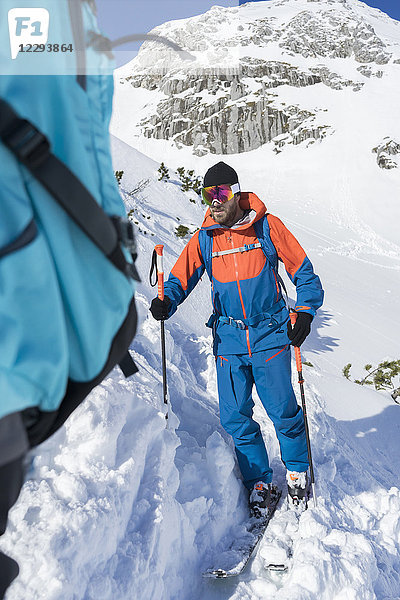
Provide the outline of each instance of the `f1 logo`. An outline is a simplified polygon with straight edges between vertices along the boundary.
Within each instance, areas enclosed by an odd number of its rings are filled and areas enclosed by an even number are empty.
[[[47,9],[43,8],[15,8],[9,10],[8,15],[9,34],[10,38],[11,58],[16,59],[20,50],[20,46],[30,43],[42,44],[46,44],[48,39],[49,23],[49,13]]]

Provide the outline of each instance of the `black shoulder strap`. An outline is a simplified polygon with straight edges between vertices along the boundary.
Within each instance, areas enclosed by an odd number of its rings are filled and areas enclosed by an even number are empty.
[[[212,258],[213,236],[213,230],[208,230],[200,229],[199,234],[199,242],[201,254],[203,259],[206,271],[209,277],[210,281],[212,280]]]
[[[268,213],[266,213],[263,218],[256,222],[253,226],[255,230],[257,238],[261,244],[263,252],[270,264],[274,272],[279,283],[285,292],[287,304],[288,304],[288,295],[286,287],[284,282],[282,278],[279,273],[279,265],[277,256],[276,252],[276,263],[275,265],[267,248],[267,241],[265,238],[265,222],[267,224],[269,232],[269,227],[267,219]],[[270,236],[268,232],[269,240]],[[271,239],[271,243],[273,247],[273,245]]]
[[[34,176],[62,207],[74,221],[115,266],[127,276],[140,281],[135,266],[126,261],[124,254],[120,246],[120,242],[124,243],[134,255],[134,237],[132,225],[129,221],[125,228],[118,218],[110,218],[103,210],[89,191],[67,166],[52,153],[48,139],[30,122],[21,118],[6,101],[0,98],[0,138],[7,147],[16,157]],[[121,239],[123,232],[126,239]]]
[[[68,214],[81,229],[115,266],[127,276],[139,281],[141,281],[135,266],[136,252],[135,237],[132,223],[119,217],[109,217],[103,210],[89,191],[64,163],[51,152],[49,140],[30,122],[21,118],[6,101],[0,98],[0,138],[6,146],[43,186]],[[127,377],[136,372],[137,368],[128,351],[120,364],[123,374]],[[133,263],[127,261],[121,247],[121,243],[125,245],[133,257]]]

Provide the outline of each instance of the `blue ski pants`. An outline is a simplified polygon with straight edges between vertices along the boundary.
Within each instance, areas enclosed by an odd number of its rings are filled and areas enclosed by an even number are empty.
[[[302,409],[297,403],[291,383],[291,358],[290,345],[255,353],[251,356],[245,355],[216,356],[219,403],[221,424],[234,441],[238,461],[245,485],[250,490],[257,481],[271,482],[272,474],[266,449],[259,425],[253,418],[252,388],[254,383],[260,399],[275,428],[281,451],[281,457],[287,469],[300,472],[309,469],[304,422]]]

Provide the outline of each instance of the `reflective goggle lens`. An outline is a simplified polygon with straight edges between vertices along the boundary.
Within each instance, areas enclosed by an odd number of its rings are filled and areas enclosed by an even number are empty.
[[[221,203],[225,203],[232,199],[235,194],[240,191],[239,184],[230,185],[226,184],[221,185],[213,186],[202,188],[202,196],[205,203],[210,206],[215,200]]]

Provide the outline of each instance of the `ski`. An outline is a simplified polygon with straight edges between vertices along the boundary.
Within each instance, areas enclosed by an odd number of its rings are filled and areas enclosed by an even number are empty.
[[[269,571],[280,572],[284,572],[288,571],[291,562],[292,554],[292,548],[290,543],[283,543],[278,540],[272,540],[263,544],[260,550],[260,558],[265,569]]]
[[[225,564],[220,563],[218,567],[209,569],[202,574],[204,578],[220,579],[224,579],[240,575],[245,569],[250,561],[264,534],[274,514],[281,496],[281,491],[276,486],[272,486],[271,493],[271,504],[268,509],[268,513],[266,517],[261,519],[251,518],[247,527],[245,535],[239,539],[235,539],[227,550],[222,556]]]
[[[293,549],[293,541],[298,531],[301,516],[307,509],[309,496],[308,492],[303,501],[293,501],[293,498],[288,498],[286,510],[281,510],[274,525],[264,537],[260,548],[259,555],[264,568],[269,571],[279,572],[283,573],[288,571],[292,563]],[[279,530],[284,533],[276,535]]]
[[[284,564],[272,564],[272,563],[268,565],[267,569],[271,571],[280,572],[286,572],[288,569],[288,565]]]

